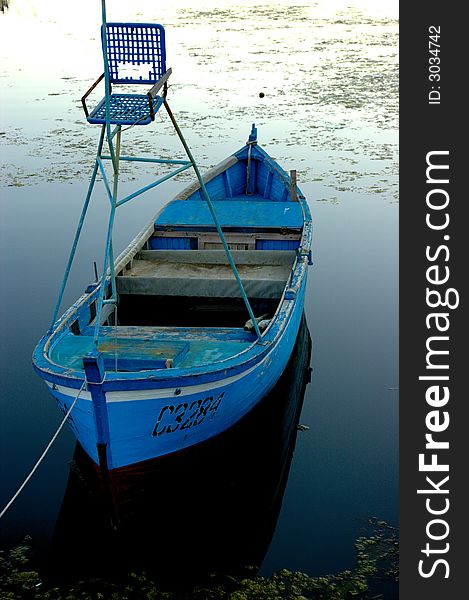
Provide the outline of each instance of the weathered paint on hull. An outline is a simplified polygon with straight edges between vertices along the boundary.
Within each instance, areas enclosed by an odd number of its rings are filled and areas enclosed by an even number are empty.
[[[178,388],[132,390],[106,393],[111,444],[108,449],[108,465],[111,470],[176,452],[207,440],[225,431],[236,423],[251,410],[274,386],[286,367],[294,346],[303,314],[304,296],[306,280],[305,275],[290,317],[276,343],[261,361],[242,372],[227,379],[185,388],[182,383]],[[98,464],[98,459],[92,401],[90,392],[83,392],[74,409],[69,424],[73,432],[88,455]],[[76,389],[48,384],[62,411],[66,412],[76,396]]]

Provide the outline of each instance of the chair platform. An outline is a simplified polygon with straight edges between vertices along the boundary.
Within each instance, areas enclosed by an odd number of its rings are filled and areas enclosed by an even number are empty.
[[[110,97],[110,124],[119,125],[147,125],[152,121],[150,113],[148,94],[112,94]],[[92,124],[106,124],[106,114],[105,99],[104,97],[87,118],[87,121]],[[156,96],[153,100],[153,110],[155,114],[163,103],[163,98]]]

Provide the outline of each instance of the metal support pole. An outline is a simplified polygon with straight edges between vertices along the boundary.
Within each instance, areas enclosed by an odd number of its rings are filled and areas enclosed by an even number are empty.
[[[101,130],[101,135],[98,145],[97,156],[85,201],[83,206],[74,240],[60,289],[58,299],[54,311],[48,333],[52,332],[55,323],[69,275],[74,258],[88,208],[92,192],[94,186],[99,165],[98,161],[103,148],[105,129],[104,125]]]
[[[201,175],[190,150],[170,108],[165,98],[164,105],[181,142],[191,162],[202,190],[203,195],[211,213],[215,225],[226,254],[229,263],[239,287],[243,299],[253,324],[254,329],[260,341],[262,337],[255,317],[246,294],[238,272],[217,217],[216,213],[207,191]]]
[[[243,285],[222,230],[202,177],[190,150],[166,100],[166,87],[164,92],[163,103],[179,138],[190,161],[162,159],[140,159],[136,157],[122,157],[122,160],[173,164],[181,166],[168,175],[163,176],[153,183],[148,185],[118,201],[119,168],[121,145],[121,126],[119,125],[111,131],[110,116],[110,97],[111,93],[107,43],[106,2],[102,0],[102,43],[105,81],[105,107],[106,121],[102,128],[97,155],[91,179],[60,290],[58,299],[48,333],[52,333],[76,251],[98,170],[102,173],[103,181],[111,206],[108,225],[101,282],[97,300],[96,321],[94,336],[94,344],[97,349],[103,305],[117,302],[117,296],[112,237],[116,208],[192,166],[196,175],[204,198],[208,206],[228,260],[258,338],[262,340],[262,336]],[[112,191],[105,172],[103,160],[111,159],[113,168],[113,182]],[[110,277],[112,291],[111,298],[105,299],[108,277]],[[108,144],[110,155],[103,155],[102,150],[105,136]],[[113,137],[117,137],[115,147]]]
[[[103,305],[105,289],[107,285],[107,272],[109,264],[111,243],[116,208],[114,204],[111,209],[106,240],[104,263],[102,272],[102,276],[98,298],[96,316],[96,322],[94,336],[94,343],[97,348],[99,333],[99,329],[101,325],[101,317]]]
[[[121,149],[121,126],[119,125],[117,130],[116,153],[116,160],[114,173],[113,192],[113,204],[114,208],[117,207],[118,186],[119,178],[120,153]],[[117,305],[117,296],[115,276],[114,255],[113,251],[112,232],[109,249],[109,257],[111,281],[112,298]]]
[[[161,177],[154,182],[140,189],[135,192],[130,194],[117,202],[117,207],[121,206],[127,202],[157,186],[165,181],[174,177],[178,174],[186,170],[193,165],[190,163],[182,166],[168,174]]]
[[[110,118],[110,83],[109,70],[107,44],[106,5],[105,0],[102,0],[102,32],[101,30],[105,81],[105,100],[106,128],[108,145],[115,172],[118,167],[116,162],[116,158],[112,140],[113,138],[113,132],[111,131]]]
[[[117,203],[119,168],[119,157],[121,142],[121,131],[120,126],[117,132],[116,152],[117,151],[113,165],[114,173],[112,194],[108,185],[106,187],[111,204],[111,209],[109,218],[102,274],[101,285],[98,296],[96,315],[96,321],[93,341],[97,349],[99,334],[99,329],[101,325],[101,318],[104,301],[104,297],[107,285],[107,273],[109,268],[110,272],[111,288],[111,298],[107,300],[107,304],[117,302],[117,295],[115,279],[114,260],[112,239],[114,222]],[[102,170],[105,183],[106,183],[106,178],[101,160],[99,163]]]

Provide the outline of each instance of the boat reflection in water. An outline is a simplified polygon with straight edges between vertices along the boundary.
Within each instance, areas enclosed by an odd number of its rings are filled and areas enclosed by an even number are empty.
[[[113,472],[110,493],[105,494],[94,465],[77,443],[63,502],[55,528],[47,570],[52,574],[60,573],[68,577],[78,575],[110,575],[136,569],[171,577],[175,575],[191,580],[212,573],[243,575],[247,567],[260,566],[270,544],[279,513],[291,463],[305,390],[310,374],[311,340],[304,316],[295,347],[286,370],[275,387],[256,409],[230,430],[188,451],[146,462]]]

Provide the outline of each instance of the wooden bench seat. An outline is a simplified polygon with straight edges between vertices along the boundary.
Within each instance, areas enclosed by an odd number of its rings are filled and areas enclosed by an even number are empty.
[[[233,298],[242,297],[224,251],[216,250],[148,250],[141,252],[133,262],[131,267],[116,278],[118,294],[204,297]],[[232,255],[247,295],[253,298],[279,298],[290,275],[296,255],[295,251],[251,251],[233,251]]]
[[[213,201],[213,206],[220,224],[222,228],[276,229],[285,228],[295,230],[301,230],[303,226],[303,215],[300,203],[251,200],[247,195],[245,200],[225,200]],[[191,200],[175,200],[167,205],[158,217],[155,223],[156,228],[168,226],[173,227],[214,227],[214,221],[207,204],[203,201]]]

